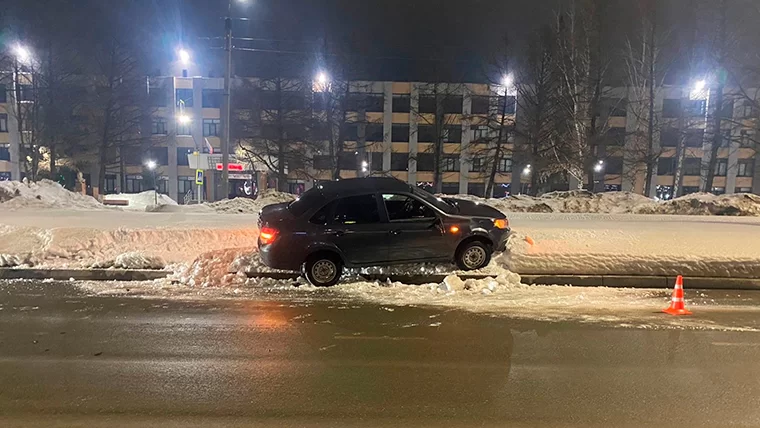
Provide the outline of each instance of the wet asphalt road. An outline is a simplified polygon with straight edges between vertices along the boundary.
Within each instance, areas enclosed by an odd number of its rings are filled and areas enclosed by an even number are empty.
[[[323,302],[225,300],[203,303],[116,297],[89,297],[68,284],[0,283],[0,427],[122,426],[126,427],[345,426],[550,426],[554,427],[623,426],[760,426],[760,333],[617,329],[570,323],[533,323],[449,310]]]

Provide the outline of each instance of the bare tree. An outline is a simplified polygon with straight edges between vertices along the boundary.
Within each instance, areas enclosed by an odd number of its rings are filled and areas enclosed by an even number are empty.
[[[711,54],[711,62],[715,70],[716,84],[711,94],[712,108],[708,135],[710,139],[710,151],[707,166],[706,177],[704,183],[703,191],[712,192],[718,159],[718,152],[722,144],[723,135],[722,126],[723,121],[726,116],[730,119],[733,113],[732,109],[733,103],[729,103],[725,95],[727,76],[725,69],[734,40],[729,40],[727,24],[728,6],[727,0],[719,0],[717,6],[717,14],[715,36],[710,50]]]
[[[516,131],[517,137],[517,146],[515,157],[523,160],[522,164],[530,173],[529,193],[535,195],[550,190],[553,182],[565,181],[566,164],[560,155],[564,141],[563,110],[558,103],[559,87],[562,82],[556,68],[556,44],[551,29],[544,29],[529,45],[524,64],[518,69],[517,106],[518,111]],[[513,167],[512,187],[519,183],[522,171]]]
[[[642,17],[640,29],[635,37],[626,41],[625,58],[627,81],[629,87],[627,104],[635,122],[632,137],[633,143],[628,150],[628,157],[633,174],[639,174],[641,164],[645,170],[644,195],[653,196],[653,178],[660,157],[663,153],[663,148],[656,149],[656,141],[660,140],[661,114],[657,101],[663,89],[665,78],[673,61],[663,56],[663,49],[669,38],[669,32],[663,30],[660,20],[659,4],[652,0],[640,0],[638,4]]]
[[[121,165],[123,156],[128,152],[138,150],[151,144],[149,134],[145,131],[150,122],[154,105],[166,105],[169,95],[163,90],[150,92],[151,86],[145,74],[136,39],[129,36],[113,35],[96,43],[88,105],[86,114],[89,122],[88,128],[92,133],[92,141],[98,167],[98,186],[103,186],[109,165]]]
[[[470,94],[471,106],[470,115],[465,123],[475,127],[475,134],[473,139],[466,147],[468,154],[477,161],[470,163],[484,177],[486,182],[484,196],[488,198],[493,196],[497,175],[509,173],[506,159],[514,159],[512,155],[513,148],[507,145],[514,142],[514,117],[516,106],[514,74],[512,68],[512,54],[508,37],[504,36],[502,48],[489,62],[485,71],[485,76],[492,76],[490,83],[491,91],[487,96]]]
[[[567,162],[567,173],[577,180],[578,186],[582,186],[584,175],[589,178],[588,189],[594,190],[595,167],[598,162],[597,150],[608,124],[599,114],[606,91],[605,81],[608,63],[603,41],[605,35],[602,24],[606,3],[600,0],[576,0],[569,7],[558,15],[556,29],[556,39],[558,43],[558,67],[563,83],[560,87],[560,103],[566,111],[569,127],[567,135],[567,147],[557,153]]]
[[[288,191],[288,176],[291,172],[306,177],[310,163],[310,157],[306,149],[310,147],[309,125],[311,120],[310,113],[309,86],[303,79],[292,79],[276,76],[260,80],[254,92],[259,104],[244,116],[238,115],[238,123],[232,125],[237,127],[240,135],[248,136],[238,142],[245,156],[264,166],[276,177],[278,190]]]

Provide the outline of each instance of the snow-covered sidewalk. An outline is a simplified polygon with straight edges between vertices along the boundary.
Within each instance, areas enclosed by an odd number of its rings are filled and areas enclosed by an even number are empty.
[[[536,244],[530,245],[523,240],[515,239],[510,253],[503,261],[508,268],[523,274],[608,274],[631,275],[677,275],[743,277],[760,278],[760,217],[676,216],[581,214],[509,213],[509,218],[517,236],[530,236]]]

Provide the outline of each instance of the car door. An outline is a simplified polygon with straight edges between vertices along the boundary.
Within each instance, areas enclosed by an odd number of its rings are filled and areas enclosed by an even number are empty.
[[[390,261],[397,262],[408,260],[417,261],[440,259],[451,257],[450,251],[449,238],[443,231],[441,222],[436,211],[426,203],[412,195],[406,194],[382,193],[382,200],[389,222],[388,251]]]
[[[381,220],[378,199],[375,193],[344,197],[335,201],[335,206],[325,231],[325,238],[340,249],[348,263],[354,265],[367,265],[387,261],[387,247],[386,243],[387,231],[387,223]]]

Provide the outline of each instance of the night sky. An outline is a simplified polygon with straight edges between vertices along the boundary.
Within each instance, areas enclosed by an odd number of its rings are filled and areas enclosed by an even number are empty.
[[[234,21],[234,37],[254,40],[235,39],[234,73],[243,76],[263,76],[277,74],[296,77],[313,75],[318,68],[353,79],[487,82],[495,77],[487,67],[495,57],[510,56],[515,64],[525,56],[526,46],[540,29],[555,22],[557,10],[570,5],[572,0],[233,0],[232,14]],[[115,3],[105,0],[35,0],[10,2],[6,14],[0,18],[3,34],[24,39],[24,33],[45,31],[46,25],[34,20],[53,9],[53,25],[65,21],[83,35],[81,28],[101,22],[100,14],[116,15],[111,31],[127,34],[138,32],[150,40],[140,44],[152,64],[150,74],[171,74],[179,45],[191,49],[196,66],[192,74],[221,77],[223,68],[222,39],[228,0],[125,0]],[[656,1],[661,11],[660,19],[669,36],[668,57],[676,59],[685,40],[695,34],[696,5],[714,4],[709,0],[605,0],[604,27],[610,63],[623,64],[621,56],[627,38],[636,36],[636,29],[640,26],[639,5],[648,1]],[[741,21],[742,16],[733,16],[731,22]]]
[[[432,80],[436,79],[483,80],[481,63],[495,52],[504,52],[504,37],[509,35],[513,51],[520,49],[525,36],[551,20],[553,1],[483,0],[460,1],[442,0],[251,0],[244,2],[233,2],[233,16],[246,17],[250,21],[235,21],[234,36],[258,39],[253,41],[235,40],[236,47],[288,52],[282,54],[238,51],[235,56],[237,74],[267,74],[276,62],[293,69],[311,69],[325,63],[347,65],[353,77],[383,80]],[[220,47],[223,41],[198,39],[205,36],[221,36],[223,29],[222,17],[226,14],[227,1],[212,2],[205,0],[175,0],[173,7],[167,9],[167,33],[173,33],[200,52],[213,56],[215,51],[201,48],[205,46]],[[300,56],[290,52],[304,52]]]

